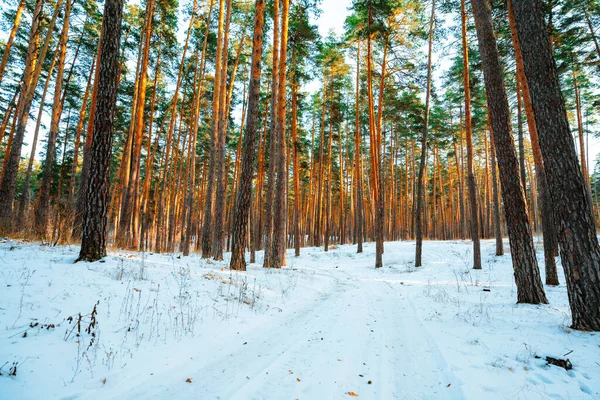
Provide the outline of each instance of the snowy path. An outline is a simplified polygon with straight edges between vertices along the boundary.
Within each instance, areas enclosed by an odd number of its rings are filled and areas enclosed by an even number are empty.
[[[0,366],[0,399],[195,399],[202,400],[303,399],[415,399],[598,399],[600,390],[600,334],[570,331],[568,302],[564,285],[546,290],[550,306],[517,305],[510,255],[495,258],[493,241],[483,241],[483,271],[470,269],[470,242],[426,242],[423,268],[413,268],[414,242],[386,243],[383,269],[373,269],[374,244],[366,244],[364,254],[355,254],[355,246],[343,246],[324,252],[318,248],[303,249],[299,259],[288,253],[288,268],[267,271],[258,264],[250,265],[247,272],[230,272],[226,262],[217,263],[191,257],[114,252],[102,263],[74,264],[77,247],[50,247],[18,242],[0,243],[0,284],[7,285],[0,293]],[[566,353],[575,367],[568,371],[545,364],[545,355],[562,358]],[[74,327],[68,317],[82,313],[82,336],[64,334]],[[86,334],[90,310],[97,304],[97,326]],[[19,365],[17,376],[6,376],[13,362]]]
[[[360,393],[361,398],[385,399],[390,398],[463,398],[456,381],[430,336],[419,322],[410,299],[402,296],[402,286],[375,280],[361,280],[334,269],[330,275],[324,274],[334,282],[315,302],[280,318],[271,326],[259,327],[237,337],[234,341],[222,344],[218,358],[202,362],[191,362],[157,381],[151,379],[142,383],[140,390],[128,391],[115,398],[163,398],[284,399],[329,399],[341,397],[349,392]],[[181,379],[184,375],[191,378],[195,385],[181,386]]]

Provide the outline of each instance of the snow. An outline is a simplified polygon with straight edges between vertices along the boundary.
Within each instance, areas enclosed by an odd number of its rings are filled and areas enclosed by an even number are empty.
[[[374,244],[366,244],[364,254],[356,254],[354,245],[340,246],[324,253],[320,248],[303,248],[301,258],[288,253],[288,267],[281,270],[264,270],[259,263],[250,265],[247,272],[229,272],[226,262],[203,261],[199,256],[144,254],[113,250],[103,262],[73,264],[79,249],[74,246],[54,247],[6,239],[0,246],[0,399],[341,399],[357,397],[361,399],[596,399],[600,391],[600,334],[569,330],[570,317],[564,279],[559,287],[545,287],[550,305],[517,305],[510,255],[495,258],[493,241],[482,241],[483,271],[471,270],[471,242],[424,242],[424,267],[413,267],[414,242],[391,242],[385,244],[384,269],[374,270]],[[569,371],[545,363],[546,356],[570,359],[574,368]],[[536,243],[543,276],[542,243]],[[8,375],[16,361],[17,374]],[[91,314],[96,304],[95,325]]]

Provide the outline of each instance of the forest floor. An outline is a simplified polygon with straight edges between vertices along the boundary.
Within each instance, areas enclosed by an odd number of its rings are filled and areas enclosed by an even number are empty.
[[[230,272],[226,262],[209,261],[193,256],[136,253],[113,250],[103,262],[73,264],[79,249],[75,246],[51,247],[22,241],[4,240],[0,247],[0,399],[342,399],[356,397],[363,399],[598,399],[600,390],[600,334],[569,330],[569,310],[563,276],[559,287],[545,287],[550,305],[517,305],[510,255],[495,258],[493,241],[482,241],[483,270],[471,270],[471,242],[425,242],[423,268],[414,268],[414,242],[386,242],[383,269],[374,270],[374,244],[366,244],[364,254],[356,254],[354,245],[341,246],[324,253],[320,248],[305,248],[297,259],[288,251],[288,267],[281,270],[264,270],[259,263],[250,265],[247,272]],[[546,363],[546,356],[570,359],[574,367],[569,371]],[[536,243],[539,258],[543,264],[541,243]]]

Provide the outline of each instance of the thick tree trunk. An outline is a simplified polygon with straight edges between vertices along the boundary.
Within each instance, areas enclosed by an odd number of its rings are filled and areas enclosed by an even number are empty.
[[[86,198],[86,205],[83,222],[81,250],[77,261],[88,261],[92,262],[100,259],[106,255],[107,226],[108,222],[107,217],[109,196],[110,162],[111,157],[119,73],[119,54],[123,8],[123,2],[119,0],[106,0],[102,28],[102,37],[98,84],[98,91],[92,141],[90,152],[90,168],[88,179]]]
[[[518,38],[511,0],[508,0],[508,13],[513,45],[515,53],[517,77],[521,84],[524,105],[534,159],[537,186],[542,226],[546,279],[546,285],[559,285],[555,256],[557,249],[557,233],[551,196],[548,190],[547,179],[542,157],[536,123],[531,101],[529,87],[525,78],[523,67],[523,61],[520,44]]]
[[[512,134],[510,114],[492,19],[490,4],[485,0],[472,0],[480,52],[481,54],[489,112],[500,173],[500,179],[514,271],[517,290],[518,303],[544,304],[548,302],[545,295],[540,275],[527,212],[527,205],[524,188],[519,180],[519,165]]]
[[[230,268],[234,270],[246,270],[246,265],[244,257],[248,228],[248,222],[252,197],[252,180],[255,156],[255,149],[259,126],[258,122],[259,111],[261,67],[263,42],[265,0],[255,0],[255,20],[253,42],[251,77],[249,89],[248,107],[246,129],[242,145],[242,163],[233,224],[232,251]]]
[[[554,59],[544,18],[543,4],[538,0],[520,0],[512,2],[516,25],[524,62],[524,70],[531,96],[544,164],[548,180],[548,186],[553,202],[558,227],[561,258],[565,272],[574,329],[600,331],[600,253],[592,207],[587,194],[586,182],[580,169],[570,131],[565,104],[561,91],[556,64]]]

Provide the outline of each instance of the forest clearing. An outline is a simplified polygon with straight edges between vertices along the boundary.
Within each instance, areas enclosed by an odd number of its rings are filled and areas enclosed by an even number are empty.
[[[290,257],[290,264],[282,270],[263,269],[259,263],[250,264],[246,273],[227,270],[228,254],[223,262],[213,262],[199,258],[111,251],[104,263],[72,264],[77,255],[77,247],[49,247],[28,243],[8,242],[0,245],[1,320],[0,359],[11,361],[1,369],[4,375],[14,361],[20,363],[14,379],[1,378],[0,392],[5,399],[59,398],[164,399],[344,399],[355,393],[362,399],[498,399],[597,398],[600,391],[600,340],[597,335],[568,329],[569,311],[565,285],[546,290],[551,305],[516,305],[516,292],[509,255],[495,257],[493,241],[482,241],[482,271],[470,268],[470,242],[451,242],[426,242],[422,269],[413,267],[414,242],[387,242],[383,269],[372,269],[375,244],[365,244],[364,254],[356,254],[352,246],[342,246],[326,252],[310,247],[298,258]],[[570,360],[574,368],[568,371],[545,362],[547,356]],[[71,332],[81,313],[81,335]],[[87,331],[94,306],[96,325]]]

